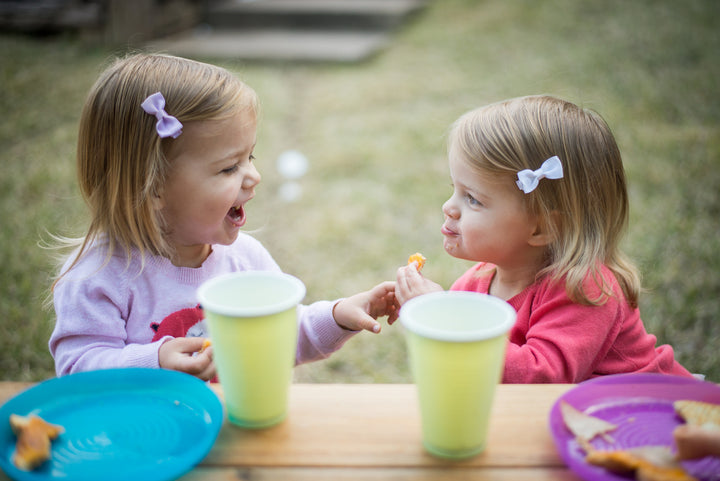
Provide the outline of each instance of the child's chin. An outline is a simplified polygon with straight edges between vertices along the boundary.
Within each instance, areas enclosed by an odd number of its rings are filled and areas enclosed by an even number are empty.
[[[445,238],[443,244],[444,248],[446,252],[450,255],[454,257],[458,257],[459,243],[456,239],[451,239]]]

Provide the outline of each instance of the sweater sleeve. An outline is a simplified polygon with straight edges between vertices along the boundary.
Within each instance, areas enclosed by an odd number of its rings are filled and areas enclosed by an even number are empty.
[[[296,364],[301,364],[326,358],[343,346],[345,342],[355,335],[358,331],[351,331],[341,328],[335,321],[332,314],[333,307],[337,301],[319,301],[312,304],[299,306],[299,318],[298,343],[296,357]]]
[[[54,294],[54,303],[57,321],[49,342],[50,351],[55,360],[56,374],[60,376],[75,372],[120,367],[159,367],[158,354],[159,348],[165,338],[152,343],[138,343],[128,342],[125,317],[127,290],[117,285],[121,281],[104,270],[90,274],[77,266],[73,271],[56,286]]]

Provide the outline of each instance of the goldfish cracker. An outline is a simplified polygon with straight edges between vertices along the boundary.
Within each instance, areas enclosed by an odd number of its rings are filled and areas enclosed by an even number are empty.
[[[213,344],[212,343],[211,340],[206,338],[203,343],[198,353],[199,354],[203,352],[209,347]]]
[[[57,438],[65,429],[61,426],[55,425],[48,423],[37,415],[31,415],[26,417],[14,414],[10,415],[10,424],[13,431],[17,435],[16,450],[12,458],[13,464],[20,469],[27,471],[33,470],[50,458],[50,451],[51,441]]]
[[[408,259],[408,265],[410,265],[414,263],[412,262],[417,262],[417,268],[418,272],[422,269],[425,264],[426,260],[426,259],[421,253],[417,252],[417,253],[411,255]]]

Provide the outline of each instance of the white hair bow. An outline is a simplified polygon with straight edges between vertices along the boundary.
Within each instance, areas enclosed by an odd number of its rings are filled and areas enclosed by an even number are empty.
[[[563,170],[561,162],[558,156],[553,156],[544,161],[540,168],[535,170],[526,169],[518,172],[517,176],[518,178],[517,185],[526,195],[534,190],[535,190],[542,178],[555,179],[563,178]]]
[[[164,110],[165,104],[165,100],[161,92],[156,92],[145,99],[141,106],[146,113],[153,115],[157,118],[156,131],[161,138],[170,137],[177,138],[182,132],[182,124],[174,116],[170,115]]]

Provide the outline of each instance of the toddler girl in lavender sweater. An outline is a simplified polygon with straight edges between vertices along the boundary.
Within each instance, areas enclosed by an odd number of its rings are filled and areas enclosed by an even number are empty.
[[[57,322],[49,342],[58,375],[81,371],[119,367],[165,368],[186,372],[208,381],[216,375],[210,347],[197,356],[206,333],[196,298],[196,289],[204,281],[221,274],[247,270],[281,270],[268,252],[257,240],[239,231],[246,221],[246,203],[253,198],[260,176],[252,161],[256,139],[257,97],[252,89],[225,70],[215,66],[171,56],[139,54],[115,61],[99,78],[89,93],[80,122],[77,159],[79,186],[90,210],[90,225],[83,239],[66,241],[75,249],[65,262],[52,288]],[[326,358],[359,330],[380,331],[376,318],[387,315],[392,323],[396,316],[392,282],[385,282],[368,291],[335,302],[323,301],[299,307],[297,363]]]

